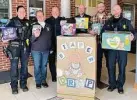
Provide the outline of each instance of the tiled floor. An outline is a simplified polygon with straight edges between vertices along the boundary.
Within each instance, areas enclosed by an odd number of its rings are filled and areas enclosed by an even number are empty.
[[[18,95],[12,95],[11,92],[9,83],[4,84],[0,85],[0,100],[46,100],[48,99],[56,96],[56,83],[51,82],[50,75],[48,71],[48,77],[47,79],[49,84],[49,88],[36,89],[35,86],[34,78],[32,77],[28,79],[28,83],[29,91],[24,93],[20,89]],[[107,90],[106,88],[101,90],[97,88],[96,91],[96,96],[101,100],[137,100],[137,89],[136,91],[133,87],[135,79],[135,74],[129,71],[135,69],[135,55],[133,54],[129,54],[128,58],[128,63],[126,73],[126,79],[125,90],[125,94],[123,95],[119,95],[116,90],[113,92],[107,92]],[[104,66],[103,68],[102,81],[105,83],[107,83],[108,79],[107,72],[107,70]],[[30,66],[29,68],[29,72],[33,75],[33,67]],[[105,62],[103,65],[105,66]]]

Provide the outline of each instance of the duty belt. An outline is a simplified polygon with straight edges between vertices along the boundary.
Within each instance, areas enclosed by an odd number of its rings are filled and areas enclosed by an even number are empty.
[[[17,42],[19,41],[13,41],[9,43],[11,44],[9,45],[17,47],[19,46],[23,46],[24,44],[24,42],[23,41]]]

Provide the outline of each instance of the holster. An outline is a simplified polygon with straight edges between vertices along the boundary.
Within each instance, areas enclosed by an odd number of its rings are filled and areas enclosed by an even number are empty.
[[[9,47],[3,47],[3,52],[6,57],[12,59],[13,57],[11,51],[7,48]]]
[[[11,58],[9,59],[14,59],[18,58],[20,50],[19,52],[19,42],[10,42],[8,46],[7,47],[3,47],[3,51],[6,57]]]

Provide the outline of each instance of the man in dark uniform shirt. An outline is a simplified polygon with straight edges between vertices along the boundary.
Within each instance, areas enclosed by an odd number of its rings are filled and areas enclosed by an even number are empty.
[[[52,31],[52,45],[49,57],[49,66],[52,78],[52,81],[55,82],[56,82],[56,37],[60,35],[61,35],[61,30],[60,21],[66,18],[59,17],[59,9],[57,7],[53,7],[52,10],[52,16],[50,18],[46,19],[46,22],[51,25]]]
[[[108,70],[109,80],[109,84],[108,91],[111,92],[115,89],[117,88],[118,89],[118,93],[122,94],[124,93],[124,89],[123,89],[126,78],[126,76],[125,78],[126,73],[127,57],[128,53],[127,51],[119,50],[110,50],[112,49],[108,50]],[[122,16],[122,10],[120,6],[119,5],[115,5],[112,10],[113,16],[109,19],[108,20],[103,27],[103,29],[101,33],[103,33],[105,31],[128,31],[130,32],[130,36],[129,37],[130,41],[135,40],[135,31],[132,26],[130,21]],[[118,79],[116,79],[116,77],[115,73],[116,69],[114,65],[116,65],[116,62],[118,62],[119,70]]]
[[[28,63],[30,50],[30,46],[28,42],[26,42],[30,40],[30,37],[31,33],[29,33],[29,31],[30,25],[28,20],[26,18],[25,20],[26,13],[25,8],[22,6],[18,6],[17,9],[17,16],[12,18],[8,24],[7,23],[6,27],[13,27],[17,29],[17,39],[9,41],[9,44],[7,49],[8,49],[11,55],[10,58],[11,67],[10,69],[11,85],[10,83],[12,90],[12,94],[18,94],[18,70],[19,58],[21,63],[20,76],[20,86],[23,91],[24,92],[28,91],[27,83],[28,73]]]

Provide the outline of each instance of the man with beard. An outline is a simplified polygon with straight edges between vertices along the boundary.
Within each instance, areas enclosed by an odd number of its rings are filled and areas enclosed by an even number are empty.
[[[95,32],[91,29],[90,28],[89,33],[93,34],[91,35],[96,35],[97,39],[97,87],[101,88],[104,87],[103,83],[101,81],[101,77],[102,63],[103,53],[104,53],[106,60],[106,66],[108,66],[108,63],[107,50],[103,50],[101,46],[101,36],[99,34],[101,33],[97,33]],[[100,2],[97,6],[97,12],[93,17],[92,15],[90,22],[91,20],[91,25],[98,23],[102,24],[101,25],[101,27],[105,24],[107,19],[111,17],[111,15],[106,13],[105,11],[105,7],[104,3]]]

